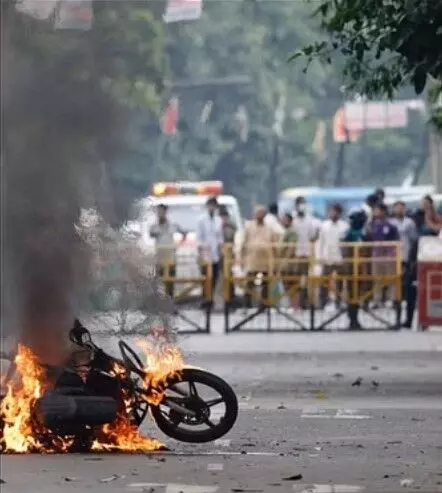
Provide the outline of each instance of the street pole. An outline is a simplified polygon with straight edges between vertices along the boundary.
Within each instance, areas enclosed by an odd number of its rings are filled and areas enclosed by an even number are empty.
[[[269,176],[269,203],[277,202],[279,189],[279,174],[280,144],[278,135],[275,134],[273,141],[273,155],[270,161]]]

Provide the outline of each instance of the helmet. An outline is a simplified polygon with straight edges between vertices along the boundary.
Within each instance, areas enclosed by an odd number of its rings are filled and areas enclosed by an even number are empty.
[[[367,214],[364,210],[363,208],[352,208],[349,212],[348,216],[350,224],[353,229],[362,229],[364,226],[368,218]]]

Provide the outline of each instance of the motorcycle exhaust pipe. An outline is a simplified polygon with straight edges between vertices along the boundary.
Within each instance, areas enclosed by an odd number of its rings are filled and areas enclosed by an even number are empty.
[[[117,419],[117,404],[116,400],[110,397],[102,396],[65,395],[55,392],[47,392],[44,396],[36,401],[33,411],[35,418],[46,427],[50,429],[68,425],[95,426],[113,422]]]

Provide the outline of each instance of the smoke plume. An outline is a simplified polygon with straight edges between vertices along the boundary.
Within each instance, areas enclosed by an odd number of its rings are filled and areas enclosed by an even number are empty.
[[[28,39],[34,29],[40,29],[41,21],[31,20],[11,7],[2,12],[2,206],[2,336],[17,335],[46,360],[57,360],[64,355],[68,330],[74,318],[84,307],[96,269],[91,267],[98,256],[74,226],[79,223],[81,209],[98,209],[104,222],[115,222],[110,201],[112,190],[104,189],[108,155],[116,155],[124,128],[125,114],[102,89],[94,77],[85,77],[74,68],[83,66],[91,45],[81,40],[72,40],[65,50],[51,52],[50,48],[38,46]],[[115,252],[120,251],[120,244],[115,237],[111,243]],[[153,296],[165,302],[161,294],[151,293],[151,307]],[[155,289],[151,275],[144,278],[149,279],[151,291]],[[161,309],[166,311],[170,308],[165,305]]]

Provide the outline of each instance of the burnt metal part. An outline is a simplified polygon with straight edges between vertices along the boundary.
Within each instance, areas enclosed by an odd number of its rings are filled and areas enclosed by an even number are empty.
[[[116,400],[110,397],[101,396],[77,395],[64,395],[59,392],[48,392],[36,402],[33,410],[35,418],[42,424],[48,428],[55,430],[61,427],[72,426],[95,426],[113,422],[117,417],[117,404]]]

